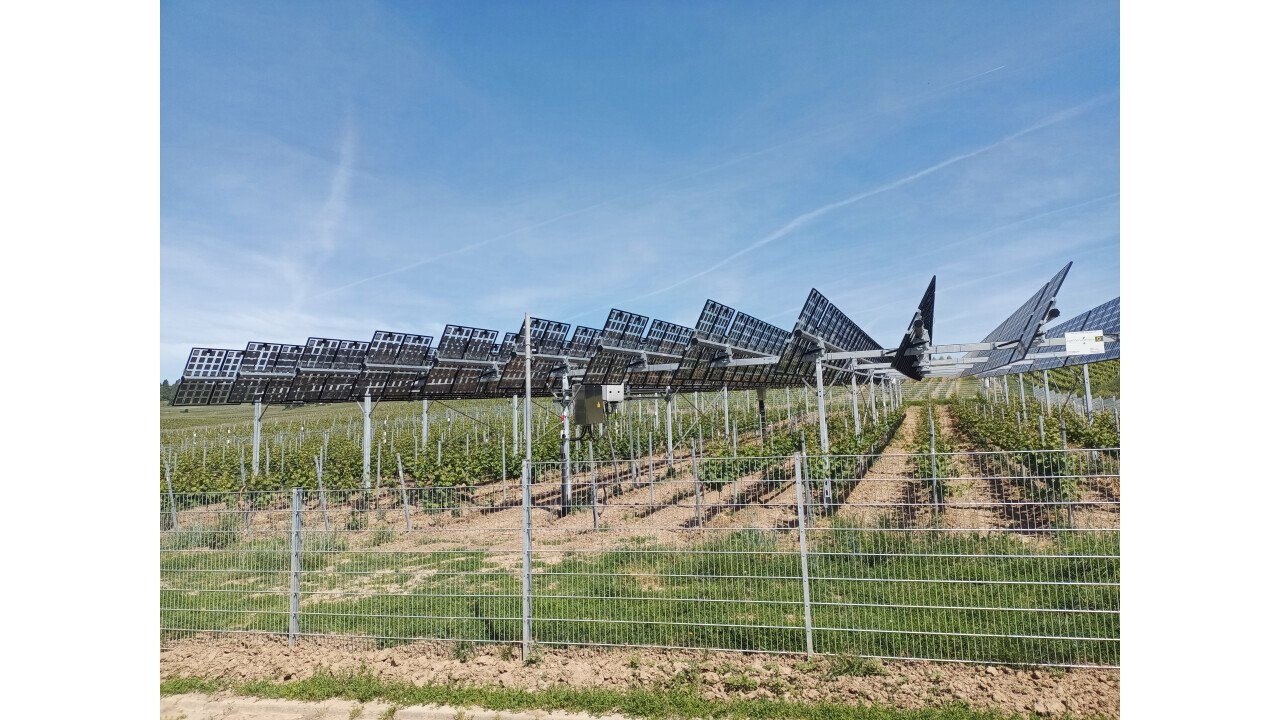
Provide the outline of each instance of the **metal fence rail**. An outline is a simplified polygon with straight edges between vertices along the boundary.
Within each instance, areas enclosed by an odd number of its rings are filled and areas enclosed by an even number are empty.
[[[796,653],[853,653],[865,656],[1015,664],[1117,666],[1119,657],[1119,450],[1096,450],[719,458],[685,457],[572,463],[567,490],[561,464],[536,464],[530,468],[528,523],[519,482],[435,488],[379,487],[369,491],[314,488],[253,493],[161,494],[161,627],[164,640],[204,633],[253,633],[334,638],[385,646],[425,639],[522,643],[589,645],[649,646]]]

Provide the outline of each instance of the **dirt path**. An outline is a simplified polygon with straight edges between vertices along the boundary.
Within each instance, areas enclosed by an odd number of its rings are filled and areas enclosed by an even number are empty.
[[[963,702],[971,706],[1031,714],[1119,717],[1119,671],[1096,669],[1054,670],[911,661],[886,661],[884,675],[858,676],[834,674],[832,659],[820,656],[810,662],[802,655],[771,655],[716,651],[661,650],[640,648],[540,648],[540,662],[525,666],[513,646],[477,646],[469,659],[459,660],[454,642],[418,642],[384,650],[304,638],[292,649],[281,637],[205,637],[176,641],[160,649],[160,678],[195,677],[236,682],[302,680],[322,670],[340,675],[364,671],[381,680],[425,684],[547,690],[559,688],[604,688],[621,691],[639,687],[662,691],[679,678],[696,675],[698,692],[710,700],[768,699],[849,704],[870,703],[913,709]],[[187,720],[208,716],[187,712]],[[341,706],[348,713],[356,703],[348,702]],[[378,717],[367,709],[358,717]],[[271,718],[288,718],[294,715],[264,715]]]
[[[160,705],[160,720],[328,720],[374,719],[387,716],[393,705],[382,701],[361,702],[341,699],[312,702],[293,700],[263,699],[226,694],[212,695],[184,694],[162,697]],[[396,706],[394,712],[395,720],[546,720],[624,720],[622,715],[594,716],[584,713],[532,711],[522,712],[504,711],[500,712],[471,707],[465,708],[449,706]]]
[[[968,455],[953,455],[949,457],[953,474],[958,475],[946,481],[949,492],[946,498],[942,525],[951,529],[986,531],[1009,527],[1009,522],[1001,513],[995,485],[997,480],[983,477],[981,471]],[[955,419],[947,406],[938,404],[935,408],[940,431],[950,439],[958,452],[970,453],[977,450],[957,429]]]
[[[914,494],[911,490],[913,474],[909,454],[915,439],[915,426],[922,409],[918,406],[906,406],[903,421],[882,453],[872,464],[865,475],[856,485],[846,501],[837,512],[837,517],[855,521],[860,527],[873,528],[884,522],[893,527],[903,527],[903,523],[911,520],[911,505]]]

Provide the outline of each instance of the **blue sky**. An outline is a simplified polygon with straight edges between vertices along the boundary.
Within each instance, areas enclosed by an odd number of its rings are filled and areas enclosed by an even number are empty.
[[[937,341],[979,340],[1069,260],[1076,261],[1058,300],[1065,318],[1119,295],[1119,15],[1115,2],[678,3],[166,2],[161,5],[161,378],[176,379],[192,345],[240,348],[249,340],[302,341],[312,335],[366,340],[378,329],[426,332],[436,337],[447,322],[515,331],[523,313],[599,327],[612,306],[692,326],[708,297],[790,329],[810,288],[817,287],[882,344],[896,345],[931,275],[938,274]]]

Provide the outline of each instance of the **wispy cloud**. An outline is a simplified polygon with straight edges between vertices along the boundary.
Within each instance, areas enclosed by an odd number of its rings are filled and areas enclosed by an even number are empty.
[[[1110,93],[1056,113],[999,140],[974,150],[953,156],[907,176],[801,214],[773,232],[732,253],[721,260],[678,281],[652,291],[627,299],[629,302],[668,292],[724,267],[738,258],[787,236],[796,230],[827,214],[889,191],[899,188],[953,165],[986,153],[1029,134],[1073,118],[1097,106],[1114,96]]]
[[[853,119],[825,126],[813,131],[798,134],[783,141],[736,155],[666,179],[659,182],[628,190],[582,207],[572,210],[480,240],[462,245],[394,268],[327,289],[316,294],[315,298],[327,297],[364,284],[381,280],[454,257],[588,213],[628,199],[640,196],[741,164],[748,161],[798,145],[820,139],[867,122],[875,117],[876,112],[863,112]],[[908,97],[902,104],[910,105],[949,93],[975,80],[995,74],[1007,67],[1002,65]]]

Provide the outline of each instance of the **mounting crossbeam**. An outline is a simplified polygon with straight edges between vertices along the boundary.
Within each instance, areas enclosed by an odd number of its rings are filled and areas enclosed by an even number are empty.
[[[782,359],[778,356],[769,356],[745,358],[734,358],[730,356],[725,356],[711,361],[709,364],[713,367],[742,367],[768,365],[776,364]]]

